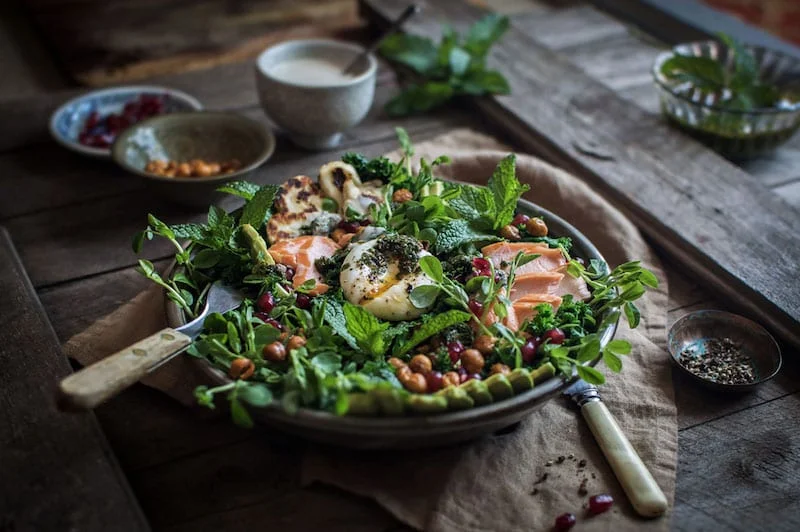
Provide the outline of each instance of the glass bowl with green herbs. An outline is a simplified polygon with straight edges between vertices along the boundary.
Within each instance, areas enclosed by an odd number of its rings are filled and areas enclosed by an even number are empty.
[[[721,33],[718,40],[681,44],[657,56],[652,71],[659,94],[661,109],[670,122],[721,154],[732,159],[746,159],[761,155],[774,149],[789,139],[800,126],[800,60],[780,52],[760,47],[744,45]]]

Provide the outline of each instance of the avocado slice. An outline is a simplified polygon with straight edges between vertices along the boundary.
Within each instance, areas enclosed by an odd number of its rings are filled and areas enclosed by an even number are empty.
[[[492,397],[495,401],[508,398],[514,395],[514,390],[508,378],[504,374],[497,373],[489,377],[484,381]]]
[[[464,410],[473,407],[475,403],[468,393],[459,387],[449,386],[439,391],[434,395],[445,397],[447,401],[448,407],[451,410]]]
[[[467,392],[474,402],[476,406],[480,406],[492,403],[493,401],[491,393],[485,383],[481,381],[473,379],[466,382],[460,385],[460,388]]]
[[[379,403],[373,395],[366,393],[351,393],[347,395],[348,407],[346,412],[348,415],[365,416],[373,416],[379,414]]]
[[[446,398],[441,396],[433,395],[410,394],[406,399],[407,404],[410,409],[416,412],[424,414],[436,414],[444,412],[448,409],[448,402]]]
[[[548,362],[541,366],[531,371],[531,376],[535,384],[538,384],[554,376],[556,370],[552,363]]]
[[[533,380],[528,370],[524,368],[518,368],[511,371],[511,372],[507,377],[512,387],[515,394],[519,394],[525,391],[532,389],[534,386]]]
[[[388,416],[397,416],[402,415],[405,409],[405,403],[402,394],[398,389],[392,388],[376,388],[371,391],[371,393],[377,402],[381,413]]]
[[[275,264],[274,260],[267,250],[266,242],[250,224],[242,224],[241,229],[249,244],[249,250],[252,260],[258,264],[271,265]]]

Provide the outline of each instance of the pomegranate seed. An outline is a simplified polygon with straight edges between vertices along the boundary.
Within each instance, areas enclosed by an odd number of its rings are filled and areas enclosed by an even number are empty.
[[[477,257],[472,260],[472,264],[475,271],[476,275],[481,276],[487,276],[491,275],[491,265],[487,259],[479,257]]]
[[[476,373],[472,374],[470,374],[466,377],[465,381],[474,380],[478,380],[478,381],[482,380],[482,378],[480,374]]]
[[[562,531],[566,531],[572,528],[576,524],[577,520],[575,515],[571,513],[566,513],[561,515],[556,518],[554,526],[554,530],[561,532]]]
[[[531,218],[527,215],[519,213],[512,220],[512,225],[517,226],[526,224],[530,219]]]
[[[294,269],[290,267],[286,267],[285,276],[286,280],[292,281],[295,275],[295,271]]]
[[[269,315],[263,312],[254,312],[254,317],[261,319],[261,320],[266,322],[266,320],[271,319]]]
[[[268,314],[272,311],[275,306],[275,299],[272,293],[266,292],[259,297],[256,304],[258,309],[262,312]]]
[[[432,393],[437,391],[442,388],[443,384],[443,377],[441,372],[437,371],[431,371],[425,375],[426,380],[427,384],[427,391]]]
[[[465,373],[463,374],[459,373],[459,379],[462,384],[469,380],[469,375]]]
[[[87,131],[95,127],[100,121],[98,112],[93,110],[88,117],[84,125],[84,130]]]
[[[284,331],[285,327],[279,322],[276,319],[269,317],[268,318],[264,320],[266,325],[267,324],[271,325],[280,331]]]
[[[358,222],[354,221],[350,222],[344,220],[339,223],[337,227],[342,229],[348,233],[353,233],[357,232],[360,226]]]
[[[459,341],[453,341],[455,342],[450,342],[447,346],[449,358],[454,365],[459,359],[461,354],[464,350],[463,344]]]
[[[596,515],[602,513],[609,510],[613,505],[613,496],[606,494],[601,494],[590,497],[589,502],[589,514]]]
[[[544,341],[548,341],[552,344],[560,344],[564,342],[565,338],[565,334],[562,330],[558,328],[554,328],[547,331],[543,334],[542,339]]]
[[[522,357],[524,362],[530,364],[535,360],[540,340],[535,337],[530,337],[525,343],[522,347],[521,350]]]
[[[303,293],[299,293],[296,295],[296,299],[295,303],[298,308],[302,309],[307,310],[311,308],[311,297],[308,295]]]
[[[474,299],[470,299],[468,305],[470,310],[473,314],[477,316],[481,316],[483,312],[484,307],[483,303],[480,302]]]

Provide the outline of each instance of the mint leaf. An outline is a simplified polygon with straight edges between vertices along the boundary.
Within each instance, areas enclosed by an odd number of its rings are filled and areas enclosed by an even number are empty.
[[[466,219],[456,219],[450,221],[443,225],[438,234],[434,245],[434,249],[437,254],[449,253],[457,249],[466,244],[473,244],[495,242],[500,240],[498,236],[483,233],[475,230]]]
[[[389,60],[402,64],[423,75],[429,73],[433,68],[437,66],[438,58],[438,54],[437,47],[431,39],[412,35],[397,34],[397,33],[386,38],[382,43],[380,47],[380,53]]]
[[[665,76],[678,81],[691,83],[694,88],[710,92],[719,92],[725,87],[725,70],[722,64],[709,57],[676,55],[666,60],[661,67],[661,71]]]
[[[471,222],[478,221],[478,226],[486,226],[485,229],[491,229],[493,224],[492,220],[495,214],[496,208],[493,195],[491,191],[485,187],[474,186],[470,185],[463,185],[459,187],[460,191],[459,195],[448,202],[450,206],[463,218]]]
[[[171,225],[170,228],[174,234],[176,239],[189,239],[195,241],[202,241],[204,237],[204,226],[200,224],[190,223],[182,224]]]
[[[516,157],[513,153],[502,159],[497,166],[487,184],[487,188],[493,193],[496,210],[494,228],[499,229],[504,226],[509,224],[513,218],[519,200],[523,193],[529,190],[529,186],[520,183],[515,174],[515,165]]]
[[[731,88],[741,88],[745,86],[754,84],[757,80],[758,76],[758,69],[755,58],[745,46],[737,40],[721,32],[716,35],[729,50],[729,53],[733,54],[734,62],[734,69],[733,76],[730,83]]]
[[[460,323],[466,322],[471,318],[471,314],[458,310],[451,310],[437,315],[421,326],[415,331],[410,339],[399,347],[395,353],[397,355],[401,355],[406,353],[425,340],[451,326]]]
[[[217,191],[241,197],[247,200],[251,200],[261,187],[261,185],[245,181],[231,181],[217,188]]]
[[[347,322],[342,305],[338,300],[328,297],[321,296],[314,299],[314,305],[324,305],[323,314],[324,319],[338,335],[342,338],[354,349],[359,349],[357,341],[349,331],[347,326]]]
[[[506,78],[500,73],[496,71],[478,69],[468,73],[460,83],[460,88],[462,92],[472,95],[495,94],[510,94],[510,86]]]
[[[509,20],[507,16],[500,15],[492,13],[485,16],[473,24],[469,31],[466,39],[465,48],[473,55],[483,58],[488,52],[490,48],[509,28]]]
[[[382,356],[386,351],[388,345],[383,337],[383,332],[389,327],[389,323],[382,323],[372,314],[360,306],[345,302],[343,306],[343,310],[347,329],[350,334],[356,341],[360,349],[376,357]]]
[[[438,106],[449,100],[455,93],[453,86],[446,82],[431,81],[420,85],[412,85],[387,103],[385,108],[390,117],[395,117],[418,113],[425,112]]]
[[[275,196],[278,190],[278,186],[274,185],[263,185],[244,206],[239,222],[240,225],[248,224],[258,231],[264,223],[272,207]]]
[[[470,64],[471,58],[470,53],[459,47],[454,47],[450,50],[449,57],[449,63],[452,73],[456,76],[462,76],[467,70]]]

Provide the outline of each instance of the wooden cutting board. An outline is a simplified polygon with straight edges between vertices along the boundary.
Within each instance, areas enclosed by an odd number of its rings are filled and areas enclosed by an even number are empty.
[[[72,371],[60,349],[60,345],[5,229],[0,226],[0,292],[3,296],[0,315],[3,331],[0,347],[0,466],[3,481],[0,485],[0,529],[11,531],[37,530],[122,531],[142,531],[150,528],[92,413],[68,414],[58,411],[54,401],[57,382]]]

